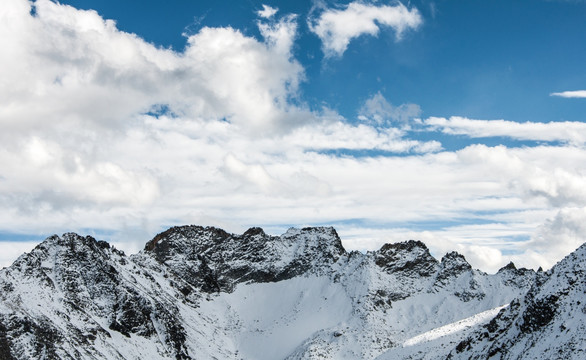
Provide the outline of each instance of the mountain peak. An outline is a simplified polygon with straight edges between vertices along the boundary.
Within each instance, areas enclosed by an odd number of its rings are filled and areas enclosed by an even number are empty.
[[[214,227],[206,227],[195,225],[184,225],[182,226],[174,226],[156,235],[153,239],[146,243],[144,250],[147,251],[155,251],[156,248],[160,246],[164,248],[164,250],[169,250],[169,247],[178,246],[180,247],[175,250],[181,251],[180,245],[196,245],[195,242],[200,241],[206,242],[210,240],[218,240],[226,238],[230,236],[230,234],[221,229]],[[168,244],[158,244],[162,241]]]
[[[514,271],[518,269],[512,261],[506,265],[499,269],[498,272],[507,271],[507,270],[512,271]]]
[[[448,271],[458,273],[458,274],[467,271],[472,270],[472,268],[463,255],[455,251],[452,251],[443,256],[441,260],[441,266],[444,271]]]
[[[67,232],[60,236],[55,234],[47,238],[28,253],[22,255],[13,263],[17,268],[26,267],[36,268],[46,260],[52,257],[56,259],[51,266],[62,267],[66,267],[70,264],[75,264],[79,262],[85,262],[89,259],[94,258],[104,258],[109,256],[113,253],[120,255],[125,255],[122,251],[116,249],[110,246],[108,242],[101,240],[97,240],[93,237],[88,235],[84,236],[79,235],[73,232]]]
[[[378,252],[383,253],[405,251],[411,252],[415,249],[420,249],[424,251],[429,252],[429,250],[426,245],[422,242],[418,240],[410,240],[401,242],[393,243],[385,243]]]
[[[443,256],[440,263],[439,270],[436,277],[435,284],[436,287],[445,287],[453,280],[463,275],[463,274],[472,272],[472,268],[463,255],[455,251],[452,251]],[[467,285],[472,285],[473,283],[472,289],[457,289],[457,294],[460,294],[462,299],[467,299],[473,296],[480,296],[474,280],[470,280]],[[457,286],[461,288],[461,285]]]
[[[387,273],[400,272],[415,273],[421,276],[431,276],[435,271],[438,262],[430,253],[426,245],[422,241],[409,240],[409,241],[383,245],[375,254],[375,260],[376,264],[384,269]]]
[[[257,235],[263,236],[266,235],[263,229],[259,227],[251,227],[243,233],[243,236],[249,236],[249,237]]]
[[[330,257],[336,257],[345,253],[346,251],[342,244],[342,242],[336,230],[332,227],[305,227],[303,228],[289,228],[280,238],[284,240],[297,242],[301,240],[312,247],[316,247],[316,250],[320,250],[321,253]]]
[[[164,263],[183,278],[194,279],[191,284],[207,291],[231,291],[236,284],[243,282],[273,282],[293,277],[309,271],[319,271],[336,261],[345,251],[337,232],[332,227],[309,227],[300,229],[292,228],[281,236],[268,235],[259,227],[250,228],[241,235],[231,234],[219,228],[190,225],[171,228],[157,235],[146,244],[143,254],[154,257],[159,263]]]
[[[413,240],[385,245],[375,253],[346,252],[336,231],[330,227],[292,228],[279,237],[266,234],[261,228],[253,227],[238,236],[217,228],[190,225],[171,228],[156,235],[140,253],[128,257],[105,242],[72,233],[52,236],[7,268],[0,270],[0,358],[147,358],[155,356],[162,359],[219,358],[277,358],[336,359],[348,354],[356,358],[374,359],[383,351],[397,349],[406,340],[427,331],[494,308],[519,297],[496,321],[485,327],[491,337],[508,332],[517,337],[515,329],[540,339],[542,333],[553,339],[563,331],[561,345],[552,349],[569,349],[583,343],[584,335],[578,331],[584,322],[583,302],[586,246],[580,248],[549,271],[536,276],[519,269],[492,275],[473,270],[461,253],[449,252],[438,262],[422,242]],[[458,345],[458,358],[470,358],[465,346],[483,355],[508,343],[506,337],[487,345],[492,349],[482,349],[484,338],[471,338]],[[454,341],[438,343],[438,355],[430,358],[444,358],[464,336],[455,334]],[[393,359],[406,357],[388,355]],[[485,328],[478,324],[474,330]]]
[[[484,358],[499,354],[498,358],[557,359],[584,359],[586,332],[584,325],[586,321],[586,307],[582,304],[586,287],[586,282],[582,281],[586,273],[586,244],[583,245],[560,261],[546,273],[538,273],[529,290],[523,297],[514,301],[485,326],[477,330],[464,340],[449,354],[448,358],[461,359]],[[506,274],[518,276],[530,270],[524,269],[515,269],[510,263],[498,272],[501,273],[507,270]]]

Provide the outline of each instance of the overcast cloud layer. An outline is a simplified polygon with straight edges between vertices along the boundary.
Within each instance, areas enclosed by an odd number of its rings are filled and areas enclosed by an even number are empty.
[[[102,233],[124,250],[135,251],[164,226],[190,223],[219,226],[238,233],[250,226],[261,226],[276,234],[291,225],[335,225],[349,249],[376,249],[384,243],[415,238],[425,241],[437,257],[451,249],[463,252],[473,265],[492,272],[513,259],[519,266],[547,268],[581,244],[586,233],[586,155],[583,123],[519,123],[502,120],[474,120],[460,117],[419,119],[422,110],[415,104],[393,104],[380,93],[372,94],[358,111],[358,119],[345,119],[327,106],[314,110],[305,104],[298,88],[305,79],[304,67],[291,55],[301,19],[266,6],[259,13],[258,26],[263,39],[247,36],[235,28],[204,28],[189,37],[183,53],[155,47],[137,36],[119,31],[114,22],[102,19],[96,12],[78,10],[46,0],[36,0],[34,16],[27,0],[4,0],[0,12],[0,141],[0,233],[39,234],[68,231]],[[363,34],[376,35],[382,25],[394,28],[397,37],[407,29],[417,29],[423,21],[417,10],[401,6],[378,6],[353,3],[342,9],[323,9],[312,18],[312,30],[323,42],[325,56],[342,56],[351,39]],[[536,141],[534,145],[514,148],[476,144],[447,152],[438,140],[415,140],[413,132],[471,137],[504,137]],[[20,250],[30,248],[34,243],[0,243],[0,266],[9,264]],[[426,223],[443,223],[438,229],[420,230]],[[349,18],[357,27],[340,27]]]

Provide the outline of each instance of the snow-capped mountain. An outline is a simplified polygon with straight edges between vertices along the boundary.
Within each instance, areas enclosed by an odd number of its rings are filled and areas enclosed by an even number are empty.
[[[472,269],[463,256],[453,251],[437,261],[422,242],[414,241],[385,245],[374,253],[346,252],[334,228],[291,229],[281,236],[269,236],[261,228],[251,228],[240,236],[212,227],[184,226],[172,228],[156,236],[137,254],[128,256],[105,242],[71,233],[50,237],[0,272],[0,359],[58,358],[63,359],[318,359],[485,358],[491,354],[513,359],[521,358],[535,347],[535,354],[564,354],[563,358],[580,358],[586,338],[583,326],[584,312],[584,246],[546,273],[516,268],[512,263],[493,275]],[[536,340],[545,335],[557,344]]]
[[[486,325],[461,341],[456,348],[450,352],[449,357],[453,359],[484,359],[488,357],[496,359],[586,359],[586,243],[545,273],[539,273],[533,285],[526,295],[514,301]]]

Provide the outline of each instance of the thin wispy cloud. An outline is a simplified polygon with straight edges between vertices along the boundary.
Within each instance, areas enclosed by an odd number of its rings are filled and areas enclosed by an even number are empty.
[[[518,122],[502,120],[479,120],[455,116],[448,119],[436,117],[430,117],[422,122],[433,130],[438,130],[444,133],[452,135],[462,135],[474,138],[505,137],[518,140],[547,141],[549,142],[556,141],[575,144],[582,144],[586,143],[586,123],[582,122],[570,122],[566,121],[542,123],[534,122]]]
[[[386,98],[379,92],[366,100],[364,104],[359,111],[359,118],[360,120],[380,125],[398,124],[400,126],[408,123],[408,121],[419,116],[423,110],[416,104],[403,104],[398,106],[394,106],[386,100]]]
[[[586,90],[577,90],[575,91],[571,91],[555,92],[550,94],[550,96],[562,97],[567,98],[586,98]]]

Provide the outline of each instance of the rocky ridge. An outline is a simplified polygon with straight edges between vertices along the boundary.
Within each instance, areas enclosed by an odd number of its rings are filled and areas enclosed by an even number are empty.
[[[508,308],[503,310],[486,325],[462,341],[449,354],[450,359],[483,359],[487,358],[510,359],[586,359],[586,243],[545,273],[539,273],[530,290],[522,297],[513,301]]]
[[[238,236],[213,227],[182,226],[172,228],[155,236],[139,254],[128,256],[103,241],[70,233],[49,238],[0,273],[0,359],[50,358],[73,359],[136,359],[140,358],[183,359],[261,359],[374,358],[399,347],[413,336],[508,303],[513,304],[490,323],[498,334],[505,334],[518,319],[513,310],[531,303],[536,311],[523,310],[538,320],[524,330],[538,333],[547,319],[540,319],[540,306],[546,306],[540,291],[562,282],[568,285],[572,278],[554,271],[540,274],[509,265],[492,276],[471,268],[462,255],[452,252],[437,261],[422,242],[414,241],[384,245],[378,252],[346,252],[334,228],[291,229],[281,236],[266,235],[261,228],[252,228]],[[510,352],[514,349],[494,335],[479,333],[461,339],[449,355],[460,358],[490,346]],[[575,291],[582,269],[568,267],[567,273],[577,272],[572,290],[565,287],[557,292],[555,304],[564,304],[563,293]],[[580,337],[569,338],[568,342],[579,344]],[[574,325],[565,323],[568,330]]]

